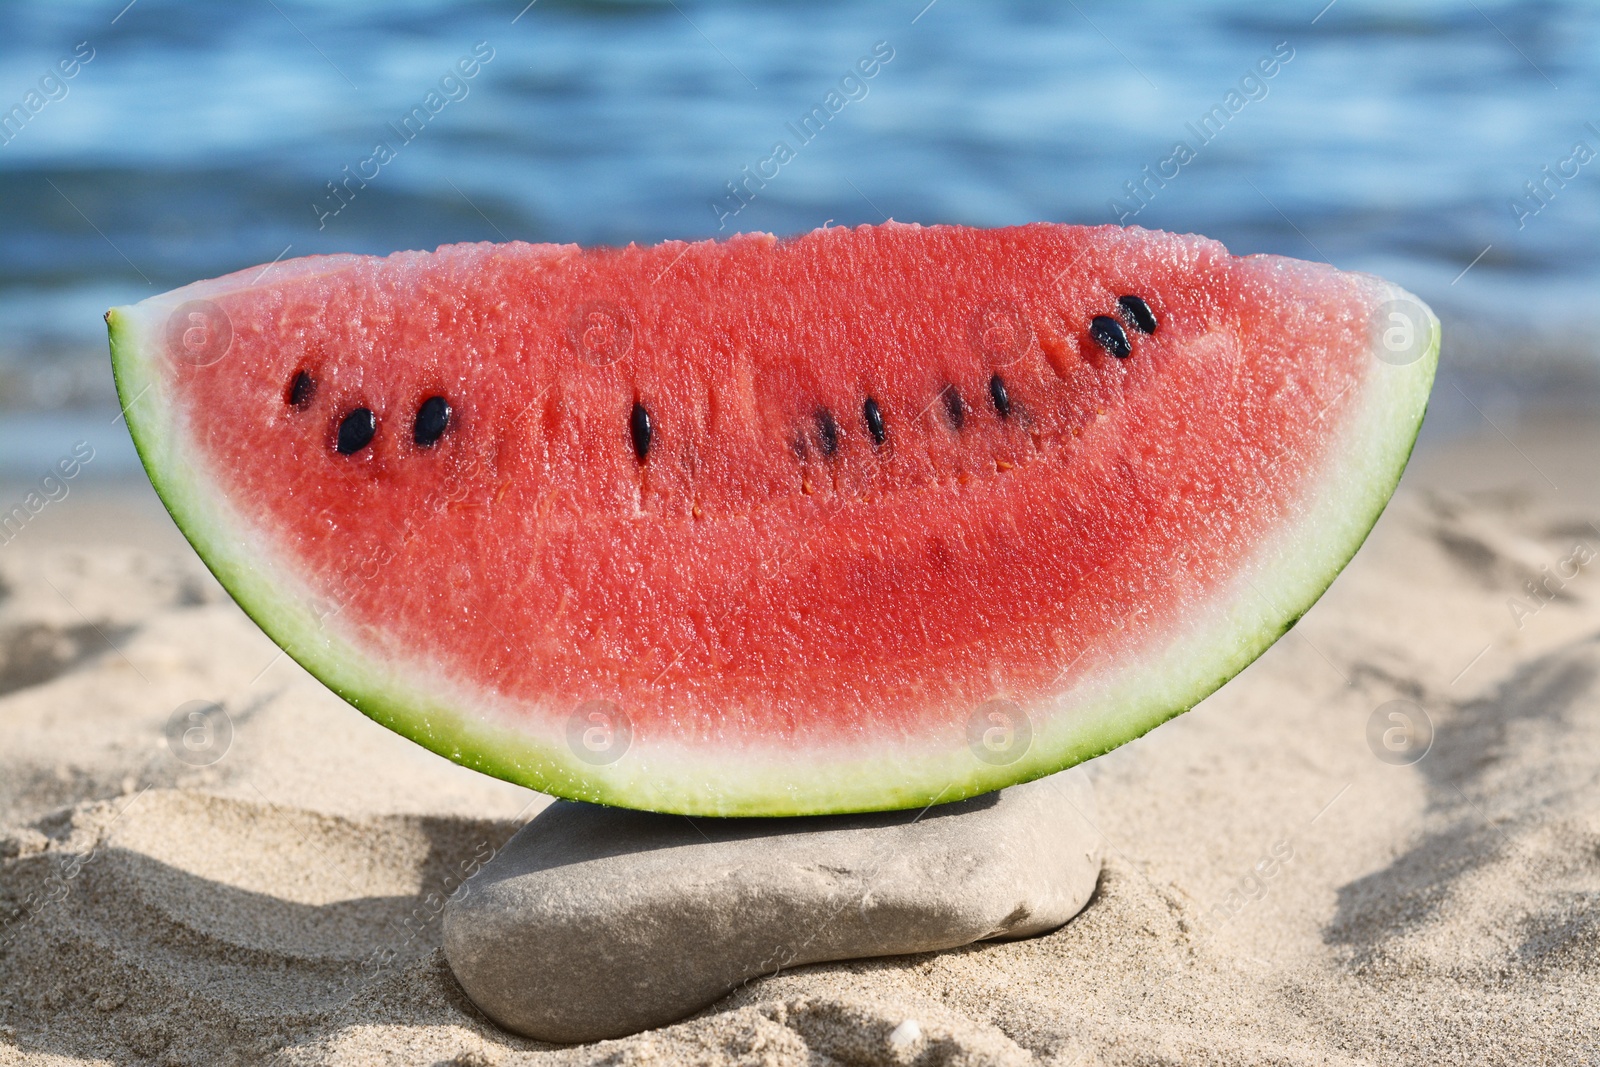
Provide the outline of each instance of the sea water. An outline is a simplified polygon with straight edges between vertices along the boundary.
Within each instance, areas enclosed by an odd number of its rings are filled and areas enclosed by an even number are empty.
[[[190,0],[55,1],[0,9],[0,474],[23,477],[91,439],[101,472],[131,463],[111,389],[100,312],[187,282],[286,257],[337,251],[379,253],[473,239],[622,243],[899,220],[1001,225],[1041,219],[1205,232],[1239,252],[1278,252],[1384,274],[1433,302],[1475,359],[1594,359],[1600,285],[1600,6],[1593,3],[1195,0],[1184,4],[965,0],[853,3],[668,0],[664,2],[272,2],[225,6]]]

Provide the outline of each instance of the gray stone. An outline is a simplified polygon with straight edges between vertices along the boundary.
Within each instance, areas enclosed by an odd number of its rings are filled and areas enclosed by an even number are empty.
[[[809,963],[946,949],[987,939],[1028,937],[1052,930],[1076,915],[1094,892],[1101,865],[1101,838],[1094,828],[1093,789],[1080,769],[987,795],[918,811],[778,819],[696,819],[557,801],[522,829],[447,902],[443,917],[444,952],[462,988],[487,1015],[511,1031],[550,1041],[573,1042],[615,1037],[680,1020],[753,978]]]

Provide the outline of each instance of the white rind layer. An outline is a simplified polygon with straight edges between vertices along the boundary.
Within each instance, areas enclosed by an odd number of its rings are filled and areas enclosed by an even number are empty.
[[[1262,540],[1236,573],[1183,627],[1139,648],[1118,648],[1116,661],[1088,671],[1047,705],[1027,708],[1035,735],[1021,758],[1003,765],[986,764],[968,748],[965,723],[952,724],[948,741],[930,751],[928,741],[809,752],[695,749],[638,738],[617,762],[598,766],[577,757],[560,716],[496,706],[494,698],[464,689],[424,663],[383,663],[341,632],[338,614],[320,601],[279,549],[237,512],[206,467],[162,373],[166,317],[180,304],[251,285],[243,274],[183,288],[107,314],[115,374],[128,425],[148,474],[174,519],[218,579],[265,632],[316,677],[372,719],[459,763],[554,795],[614,805],[700,815],[780,815],[914,807],[958,799],[1061,770],[1115,747],[1193,707],[1259,656],[1313,604],[1360,547],[1399,481],[1422,421],[1438,358],[1439,324],[1415,297],[1374,277],[1370,282],[1374,310],[1391,300],[1407,300],[1428,314],[1431,342],[1413,362],[1400,366],[1379,359],[1381,323],[1372,323],[1371,366],[1343,420],[1333,425],[1324,464],[1288,521]],[[1258,257],[1263,269],[1292,262]]]

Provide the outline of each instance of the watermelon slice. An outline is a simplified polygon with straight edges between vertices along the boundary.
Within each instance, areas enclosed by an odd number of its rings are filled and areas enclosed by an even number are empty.
[[[524,244],[447,246],[432,253],[304,258],[201,283],[108,312],[113,363],[130,430],[152,481],[191,543],[244,609],[296,660],[369,717],[462,764],[563,797],[672,812],[724,815],[820,813],[929,805],[1045,775],[1111,749],[1198,703],[1289,629],[1354,554],[1392,493],[1418,432],[1436,365],[1439,326],[1416,298],[1374,277],[1271,256],[1233,257],[1215,241],[1140,230],[1039,224],[998,230],[890,225],[615,250]]]

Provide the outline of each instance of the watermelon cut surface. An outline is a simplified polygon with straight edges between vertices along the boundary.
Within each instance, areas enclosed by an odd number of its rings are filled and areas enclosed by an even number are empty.
[[[1056,771],[1117,746],[1196,704],[1259,655],[1315,601],[1359,547],[1398,482],[1422,419],[1438,355],[1438,322],[1415,298],[1378,278],[1277,257],[1234,257],[1213,240],[1140,230],[1040,224],[996,230],[896,224],[617,249],[483,243],[381,257],[315,256],[199,283],[108,313],[113,363],[130,430],[151,479],[188,539],[243,608],[296,660],[369,717],[468,767],[568,798],[690,814],[756,815],[887,809],[950,801]]]

